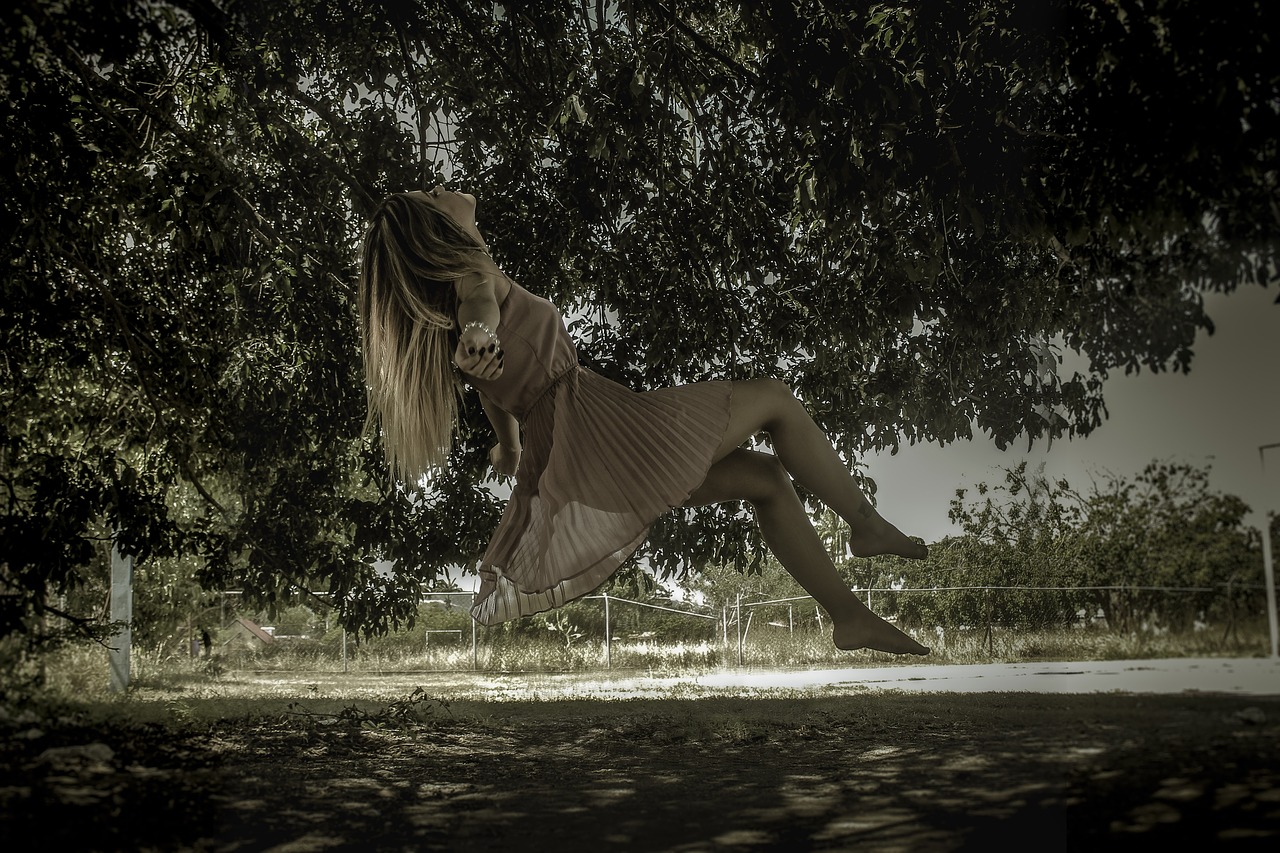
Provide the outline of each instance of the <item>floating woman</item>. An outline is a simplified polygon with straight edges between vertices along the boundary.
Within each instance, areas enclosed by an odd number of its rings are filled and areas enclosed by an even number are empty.
[[[475,196],[437,188],[388,196],[375,211],[365,235],[358,296],[370,423],[379,423],[393,474],[412,482],[447,463],[464,379],[475,388],[498,440],[488,455],[495,472],[516,477],[510,499],[478,567],[481,581],[472,616],[486,626],[551,609],[591,592],[612,575],[643,541],[652,523],[672,508],[744,500],[753,507],[764,540],[781,564],[831,616],[835,646],[923,656],[930,650],[873,612],[845,585],[823,546],[792,483],[800,483],[850,524],[850,547],[857,557],[890,554],[921,560],[928,550],[882,517],[864,495],[827,438],[784,382],[768,379],[699,382],[638,393],[578,365],[575,347],[555,306],[521,287],[497,267],[477,226]],[[767,430],[776,454],[743,449],[745,439]]]

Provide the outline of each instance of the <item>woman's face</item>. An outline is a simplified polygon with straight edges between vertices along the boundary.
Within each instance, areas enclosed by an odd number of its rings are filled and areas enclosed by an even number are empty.
[[[416,191],[410,194],[425,201],[431,206],[453,219],[465,229],[469,231],[476,231],[475,213],[477,202],[473,195],[450,191],[441,186],[425,191]]]

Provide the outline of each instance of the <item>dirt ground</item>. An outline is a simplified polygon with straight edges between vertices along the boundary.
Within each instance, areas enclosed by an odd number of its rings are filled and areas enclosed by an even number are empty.
[[[542,850],[571,851],[832,850],[1165,850],[1188,843],[1216,850],[1280,850],[1280,697],[1256,696],[990,693],[966,695],[921,692],[812,697],[450,702],[419,692],[393,702],[344,704],[318,699],[265,706],[251,718],[205,721],[198,703],[170,704],[162,722],[91,722],[73,713],[47,720],[10,709],[3,714],[0,846],[35,836],[46,849],[123,851]]]

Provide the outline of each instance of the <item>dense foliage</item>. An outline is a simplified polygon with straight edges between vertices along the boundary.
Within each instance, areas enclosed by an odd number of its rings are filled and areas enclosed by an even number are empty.
[[[1090,432],[1106,414],[1100,384],[1109,371],[1186,369],[1197,330],[1210,327],[1201,294],[1264,281],[1277,270],[1276,162],[1280,97],[1273,4],[1173,2],[784,2],[705,4],[683,0],[346,2],[174,0],[21,0],[0,10],[0,85],[6,168],[0,171],[0,203],[10,235],[3,253],[0,636],[12,633],[82,589],[101,588],[111,539],[176,590],[193,572],[204,589],[239,588],[260,604],[322,595],[350,626],[380,631],[414,614],[419,585],[475,558],[496,521],[500,502],[482,483],[489,431],[472,400],[449,473],[420,494],[389,483],[377,438],[361,434],[365,411],[352,303],[356,253],[364,216],[385,192],[447,180],[481,196],[481,224],[508,272],[566,308],[586,364],[638,388],[711,377],[781,376],[792,384],[846,455],[916,441],[951,441],[979,429],[1000,443]],[[727,507],[660,523],[645,553],[659,569],[676,572],[707,561],[740,562],[753,542],[748,522]],[[1085,353],[1087,373],[1058,375],[1062,349]],[[101,609],[71,603],[67,615],[95,620]],[[390,577],[372,568],[376,559],[395,561]]]
[[[903,567],[913,588],[941,588],[949,591],[904,598],[900,615],[912,623],[974,626],[1055,627],[1098,622],[1123,635],[1140,630],[1187,630],[1197,622],[1230,631],[1241,621],[1259,618],[1264,610],[1260,533],[1244,525],[1249,508],[1237,497],[1210,490],[1208,470],[1183,463],[1153,461],[1131,480],[1107,474],[1086,489],[1027,470],[1026,464],[1007,470],[1003,483],[978,485],[976,496],[960,489],[952,503],[952,518],[964,532],[933,547],[927,564]]]
[[[1244,523],[1249,509],[1238,497],[1209,489],[1209,469],[1177,462],[1153,461],[1131,480],[1107,473],[1084,488],[1029,470],[1026,462],[1006,470],[1002,482],[957,490],[950,516],[963,532],[932,544],[929,557],[920,563],[895,557],[854,558],[846,547],[847,528],[828,510],[817,527],[837,567],[856,591],[874,590],[874,609],[912,628],[982,629],[990,639],[992,627],[1026,630],[1100,626],[1121,636],[1164,631],[1188,632],[1198,625],[1229,633],[1264,618],[1265,602],[1260,533]],[[726,566],[710,565],[694,582],[684,584],[715,609],[733,608],[738,595],[747,603],[804,596],[804,592],[772,557],[764,556],[758,571],[741,574]],[[1273,538],[1280,538],[1280,516],[1271,515]],[[802,603],[811,622],[812,602]]]

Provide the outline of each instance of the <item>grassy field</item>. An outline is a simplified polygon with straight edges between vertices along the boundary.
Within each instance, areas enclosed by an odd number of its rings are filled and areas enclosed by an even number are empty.
[[[0,785],[0,839],[37,835],[56,850],[594,850],[965,850],[970,849],[1137,850],[1193,843],[1219,850],[1273,850],[1280,841],[1280,686],[1275,696],[898,692],[857,688],[753,691],[699,689],[696,676],[719,669],[724,658],[613,645],[614,672],[531,645],[520,658],[488,658],[512,669],[452,672],[428,655],[378,653],[366,646],[342,663],[324,654],[251,659],[254,669],[230,669],[226,659],[141,658],[129,694],[106,692],[105,651],[69,651],[47,662],[39,691],[6,691],[0,705],[4,777]],[[1206,657],[1256,656],[1266,647],[1260,640],[1240,655],[1200,633],[1178,647],[1168,636],[1118,639],[996,636],[996,646],[940,646],[930,664],[1053,659],[1055,648],[1071,659]],[[872,669],[904,662],[876,653],[822,655],[759,641],[750,658]],[[572,697],[565,683],[626,677],[664,675],[664,691],[657,696]]]
[[[725,667],[793,668],[898,665],[903,659],[875,652],[845,653],[833,647],[828,632],[796,631],[765,625],[751,630],[739,649],[736,633],[730,632],[727,641],[718,632],[703,639],[666,641],[656,638],[614,639],[606,650],[602,637],[582,636],[520,635],[498,629],[480,629],[474,651],[469,633],[424,643],[422,633],[406,632],[344,646],[331,636],[326,643],[280,643],[259,651],[222,649],[209,658],[191,658],[187,652],[135,652],[132,659],[133,682],[144,685],[237,671],[392,673],[397,672],[589,672],[609,669],[675,675],[710,671]],[[925,662],[940,665],[1008,662],[1201,658],[1248,658],[1269,650],[1268,627],[1264,619],[1238,625],[1229,632],[1216,627],[1179,633],[1152,631],[1123,634],[1097,629],[1018,631],[996,627],[990,634],[982,630],[958,630],[920,638],[933,649]],[[96,648],[70,650],[47,661],[48,682],[62,692],[82,696],[103,693],[105,686],[101,674],[104,651]]]
[[[660,698],[530,700],[493,687],[493,674],[421,674],[418,688],[412,675],[339,674],[233,673],[150,686],[115,701],[60,701],[33,708],[2,707],[4,783],[0,785],[0,838],[39,837],[55,850],[621,850],[966,850],[971,849],[1140,850],[1197,844],[1216,850],[1273,850],[1280,841],[1280,697],[904,693],[775,691],[768,695],[672,693]]]

